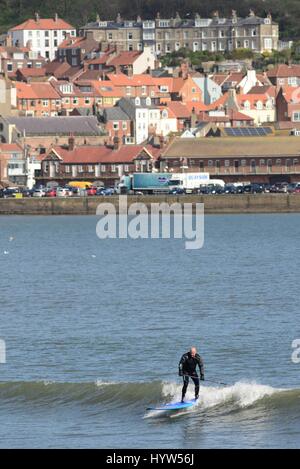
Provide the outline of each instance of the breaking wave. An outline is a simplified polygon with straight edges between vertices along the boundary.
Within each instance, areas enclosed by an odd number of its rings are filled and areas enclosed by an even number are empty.
[[[107,382],[99,380],[95,382],[70,383],[47,381],[38,381],[28,382],[20,381],[0,382],[0,402],[47,405],[71,405],[75,403],[83,405],[96,405],[100,403],[106,407],[127,407],[133,405],[142,407],[160,402],[171,402],[178,401],[181,391],[181,385],[177,383],[157,381],[149,382]],[[220,408],[230,411],[260,405],[272,408],[299,406],[300,389],[282,389],[256,383],[238,382],[231,386],[223,387],[201,386],[200,398],[196,407],[206,411],[215,408]],[[186,397],[193,398],[193,387],[191,384]]]

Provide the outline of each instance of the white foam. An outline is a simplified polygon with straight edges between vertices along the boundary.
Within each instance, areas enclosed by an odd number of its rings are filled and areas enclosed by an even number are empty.
[[[236,407],[243,408],[251,405],[257,401],[267,396],[270,396],[283,390],[274,388],[270,386],[258,384],[254,382],[238,382],[233,385],[225,387],[212,387],[204,385],[201,385],[198,405],[205,409],[221,405],[225,405],[228,403],[233,403]],[[166,382],[163,386],[162,392],[164,396],[171,396],[173,401],[178,401],[181,396],[181,384]],[[194,387],[192,383],[189,386],[188,391],[186,395],[186,399],[192,399],[194,396]]]

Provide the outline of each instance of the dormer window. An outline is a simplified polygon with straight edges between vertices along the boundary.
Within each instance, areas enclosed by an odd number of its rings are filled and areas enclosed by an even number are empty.
[[[60,89],[63,94],[71,94],[73,91],[73,86],[70,84],[65,84],[60,86]]]
[[[136,97],[135,100],[135,104],[136,106],[140,106],[141,102],[139,97]]]

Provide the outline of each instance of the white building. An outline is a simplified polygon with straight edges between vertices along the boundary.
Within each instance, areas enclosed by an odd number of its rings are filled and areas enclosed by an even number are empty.
[[[137,98],[123,98],[119,101],[118,105],[128,116],[133,123],[134,140],[136,144],[140,144],[144,142],[152,135],[167,136],[169,133],[177,131],[177,119],[168,108],[162,108],[159,104],[155,104],[150,97],[144,98],[135,97]]]
[[[10,35],[12,44],[21,47],[30,47],[32,51],[39,53],[43,57],[51,61],[55,59],[58,46],[61,44],[68,34],[72,36],[76,36],[76,29],[56,15],[53,19],[41,19],[37,13],[35,19],[30,19],[21,24],[16,26],[9,30],[8,34]]]

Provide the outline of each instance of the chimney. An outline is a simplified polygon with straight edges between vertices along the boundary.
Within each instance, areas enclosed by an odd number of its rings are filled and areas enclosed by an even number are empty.
[[[189,72],[189,65],[187,61],[185,61],[181,63],[180,68],[179,76],[183,78],[182,79],[186,80],[188,78]]]
[[[55,13],[54,20],[56,23],[58,20],[58,15],[59,14]]]
[[[6,40],[5,44],[7,47],[11,47],[13,45],[12,38],[12,37],[9,33],[6,38]]]
[[[75,148],[75,139],[73,135],[70,135],[70,136],[68,140],[68,147],[69,151],[73,151]]]
[[[113,140],[113,148],[115,151],[119,150],[120,146],[120,140],[117,134],[117,132],[116,132],[114,137]]]
[[[194,128],[196,126],[197,120],[197,116],[195,108],[193,106],[191,114],[191,128]]]
[[[35,16],[35,21],[38,23],[40,19],[40,17],[38,13],[36,11]]]

